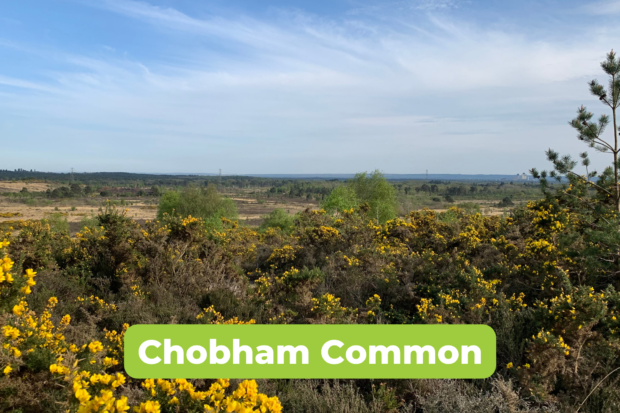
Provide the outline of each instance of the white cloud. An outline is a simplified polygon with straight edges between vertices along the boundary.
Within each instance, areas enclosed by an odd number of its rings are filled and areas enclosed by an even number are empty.
[[[566,122],[578,104],[590,102],[585,81],[598,74],[598,63],[619,33],[615,27],[558,41],[532,36],[526,28],[519,31],[475,24],[431,12],[417,17],[388,15],[373,19],[359,15],[334,19],[283,10],[269,21],[246,17],[193,17],[178,10],[127,0],[107,0],[90,4],[150,24],[153,30],[163,29],[219,41],[219,51],[178,44],[175,58],[141,58],[138,52],[129,58],[106,52],[100,55],[53,54],[68,67],[45,72],[48,82],[0,77],[6,99],[0,99],[5,118],[0,113],[0,134],[9,132],[32,153],[47,147],[34,144],[40,134],[52,134],[62,141],[79,141],[84,155],[84,168],[104,169],[119,145],[137,158],[153,159],[152,167],[144,160],[126,170],[209,172],[219,166],[236,173],[319,172],[350,172],[379,168],[392,173],[419,172],[427,167],[439,173],[514,173],[542,164],[546,147],[581,149]],[[410,4],[438,9],[457,4],[447,1]],[[18,89],[37,91],[37,95],[19,93]],[[570,28],[557,27],[553,30],[570,32]]]

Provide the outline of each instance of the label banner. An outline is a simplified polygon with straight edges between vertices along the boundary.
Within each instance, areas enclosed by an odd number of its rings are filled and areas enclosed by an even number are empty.
[[[491,327],[484,325],[351,325],[133,325],[125,333],[125,371],[133,378],[287,378],[386,378],[488,378],[496,369],[496,335]]]

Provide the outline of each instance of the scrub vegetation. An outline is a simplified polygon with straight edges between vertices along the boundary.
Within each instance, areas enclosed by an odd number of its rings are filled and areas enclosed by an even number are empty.
[[[72,238],[66,231],[45,221],[26,223],[18,233],[5,233],[2,291],[2,332],[0,398],[4,410],[36,411],[47,405],[58,411],[102,408],[109,400],[145,411],[202,411],[216,401],[238,400],[278,411],[281,402],[285,411],[421,411],[460,411],[468,406],[488,411],[565,411],[614,412],[620,407],[619,377],[613,373],[620,365],[620,283],[617,275],[620,243],[617,230],[620,220],[614,204],[588,188],[586,183],[576,179],[503,217],[488,217],[456,207],[440,213],[429,210],[413,211],[406,217],[377,222],[376,214],[367,203],[341,210],[308,210],[289,220],[280,212],[273,213],[259,232],[222,216],[219,228],[206,224],[202,218],[162,212],[161,219],[140,225],[126,216],[124,209],[110,205],[100,211],[95,225],[87,226]],[[498,369],[490,380],[459,381],[373,380],[335,381],[263,380],[258,383],[263,395],[243,396],[243,388],[255,386],[256,382],[154,381],[131,380],[122,373],[122,334],[128,325],[143,323],[243,323],[483,323],[494,327],[498,340]],[[580,199],[596,205],[595,211],[587,207]]]
[[[33,172],[21,170],[0,172],[0,202],[20,204],[31,207],[51,207],[86,206],[98,208],[109,201],[131,205],[157,205],[163,194],[182,193],[188,189],[207,189],[210,185],[216,187],[219,194],[235,200],[240,216],[249,208],[242,201],[251,201],[253,207],[272,205],[270,210],[292,204],[314,207],[329,200],[327,209],[356,205],[356,201],[367,202],[372,209],[379,208],[380,215],[391,216],[393,206],[396,216],[404,216],[410,211],[426,207],[436,210],[445,209],[458,203],[473,203],[482,208],[481,212],[486,215],[500,213],[522,203],[539,198],[541,194],[538,184],[531,180],[479,181],[412,180],[389,180],[387,184],[375,191],[375,199],[369,199],[366,192],[372,185],[381,184],[376,171],[369,174],[359,174],[350,179],[297,179],[232,176],[169,176],[104,173],[96,174],[88,173],[74,174],[73,179],[67,174]],[[362,176],[371,179],[359,181]],[[386,205],[386,198],[392,205]],[[362,188],[362,184],[370,187]]]

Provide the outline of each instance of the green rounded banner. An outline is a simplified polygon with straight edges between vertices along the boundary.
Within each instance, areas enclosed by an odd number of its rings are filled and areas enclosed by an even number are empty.
[[[488,378],[496,369],[496,335],[491,327],[484,325],[133,325],[125,333],[125,371],[133,378],[303,378]]]

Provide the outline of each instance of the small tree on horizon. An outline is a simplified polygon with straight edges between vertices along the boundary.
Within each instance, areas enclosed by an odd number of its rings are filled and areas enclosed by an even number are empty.
[[[619,176],[620,162],[618,155],[620,151],[618,144],[618,129],[616,112],[620,104],[620,60],[612,50],[607,55],[606,61],[601,62],[601,67],[609,78],[609,84],[607,89],[596,80],[589,81],[590,92],[611,109],[613,126],[613,141],[601,138],[610,121],[609,115],[601,115],[597,121],[592,121],[593,113],[587,111],[586,107],[582,105],[577,112],[577,116],[569,123],[578,133],[577,138],[600,152],[613,154],[613,160],[612,167],[608,167],[599,175],[596,183],[589,179],[598,175],[596,171],[588,172],[590,161],[586,152],[581,153],[582,165],[586,167],[586,176],[581,176],[572,171],[578,163],[568,155],[560,156],[558,152],[550,149],[546,152],[547,158],[554,164],[554,170],[547,174],[547,170],[539,173],[534,167],[531,171],[534,178],[540,179],[544,190],[547,186],[546,176],[554,178],[560,182],[563,175],[570,181],[574,179],[580,180],[612,198],[615,206],[615,210],[620,212],[620,185],[618,181]]]

